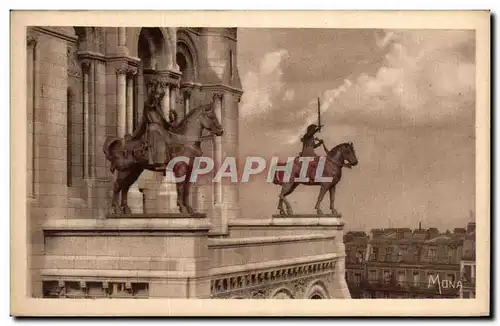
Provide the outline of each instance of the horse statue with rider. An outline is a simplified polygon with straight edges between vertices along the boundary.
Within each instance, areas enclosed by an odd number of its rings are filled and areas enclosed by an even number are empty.
[[[111,163],[110,171],[117,174],[113,186],[113,195],[110,208],[112,214],[130,214],[131,210],[127,203],[128,192],[133,183],[137,181],[143,171],[148,170],[166,175],[169,162],[176,157],[187,157],[188,161],[179,161],[171,169],[176,178],[184,177],[184,181],[176,183],[177,197],[177,205],[181,214],[195,214],[189,202],[190,179],[195,158],[202,155],[201,142],[223,134],[223,129],[216,115],[213,102],[193,108],[187,113],[185,117],[179,120],[176,111],[172,109],[166,114],[162,111],[162,105],[165,94],[164,89],[165,85],[158,80],[154,79],[147,83],[147,94],[144,104],[142,119],[132,134],[126,134],[123,139],[119,137],[108,137],[103,145],[103,149],[106,159]],[[203,135],[203,131],[209,131],[208,135]],[[119,195],[122,199],[119,204]]]
[[[293,215],[292,207],[286,197],[292,193],[301,184],[307,186],[319,186],[320,188],[316,203],[314,207],[318,215],[324,215],[320,205],[328,191],[330,198],[330,209],[333,216],[341,216],[335,207],[335,195],[336,187],[341,179],[343,167],[351,168],[357,165],[358,161],[355,152],[353,142],[342,143],[330,149],[327,148],[323,140],[315,136],[322,129],[321,120],[320,104],[318,98],[318,124],[310,124],[306,129],[305,134],[301,138],[302,146],[302,150],[294,160],[288,174],[284,171],[276,171],[274,175],[273,183],[281,186],[278,205],[279,214],[283,216]],[[318,168],[322,159],[324,163],[321,179],[318,179]],[[325,152],[326,156],[321,156],[316,153],[315,149],[322,146]],[[288,163],[279,161],[278,166],[284,167]],[[286,206],[286,212],[283,208],[283,202]],[[308,164],[303,169],[302,168],[304,164]],[[306,171],[304,176],[302,170]]]

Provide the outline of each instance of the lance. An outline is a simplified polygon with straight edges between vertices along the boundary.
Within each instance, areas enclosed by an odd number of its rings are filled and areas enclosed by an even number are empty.
[[[321,119],[320,104],[320,99],[318,96],[318,103],[317,101],[318,105],[317,109],[318,121],[318,126],[320,132],[322,127],[321,123]]]

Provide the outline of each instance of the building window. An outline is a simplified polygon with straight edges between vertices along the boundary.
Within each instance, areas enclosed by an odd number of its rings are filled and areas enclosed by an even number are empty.
[[[357,263],[361,263],[363,260],[363,255],[362,251],[357,251],[356,256],[356,261]]]
[[[374,247],[372,247],[372,251],[370,256],[370,260],[372,261],[376,261],[378,258],[378,250],[379,252],[378,248]]]
[[[418,286],[418,285],[420,281],[420,273],[418,272],[413,272],[413,284],[414,286]]]
[[[428,258],[430,261],[434,261],[435,260],[437,256],[437,252],[435,248],[431,248],[429,249],[428,250]]]
[[[472,280],[472,269],[470,265],[464,265],[463,273],[462,278],[463,276],[464,281],[469,282]]]
[[[355,284],[359,286],[361,282],[361,274],[359,273],[355,273]]]
[[[376,281],[377,279],[377,271],[375,270],[370,270],[368,275],[369,281]]]
[[[392,278],[392,273],[389,271],[384,271],[384,283],[386,284],[390,283],[390,282]]]
[[[448,251],[448,261],[449,263],[453,263],[454,253],[454,249],[451,249],[451,247]]]
[[[393,261],[392,260],[393,248],[391,247],[387,247],[385,251],[385,260],[389,262]]]
[[[405,277],[406,275],[404,271],[399,271],[398,274],[398,281],[397,279],[398,285],[403,286],[405,283]]]

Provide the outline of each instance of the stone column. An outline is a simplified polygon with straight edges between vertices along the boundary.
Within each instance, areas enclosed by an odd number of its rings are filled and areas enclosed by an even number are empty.
[[[160,173],[156,173],[157,191],[157,202],[156,208],[158,212],[165,213],[172,213],[176,212],[176,201],[177,197],[176,190],[176,186],[173,182],[174,177],[173,172],[167,171],[165,177]],[[172,103],[172,94],[176,92],[171,92],[171,86],[167,81],[163,83],[163,86],[165,93],[162,104],[162,110],[166,119],[168,119],[170,110]]]
[[[126,119],[126,76],[128,69],[127,67],[121,67],[116,70],[117,76],[117,137],[123,138],[125,134],[127,122]]]
[[[126,127],[125,134],[132,134],[133,130],[133,88],[134,86],[133,81],[133,77],[129,76],[128,76],[127,80],[126,95]]]
[[[214,137],[214,177],[222,163],[222,137]],[[215,112],[218,120],[222,123],[222,107],[223,93],[217,93],[213,95],[214,106]],[[222,182],[214,182],[214,205],[220,205],[223,203],[222,192]]]
[[[213,181],[212,185],[213,197],[212,225],[214,225],[216,232],[223,232],[225,223],[223,221],[223,208],[222,185],[222,180],[220,181]],[[222,163],[222,137],[214,136],[213,143],[213,153],[214,167],[213,176],[214,178],[220,167]],[[215,93],[213,96],[214,109],[218,120],[222,123],[222,107],[223,93]]]
[[[90,60],[82,60],[83,86],[83,132],[84,136],[83,147],[84,158],[83,165],[83,176],[84,180],[88,179],[90,175],[89,156],[90,158],[90,115],[89,108],[90,110],[89,100],[90,96],[89,83],[89,74],[91,66]]]
[[[176,94],[177,88],[175,84],[170,84],[170,108],[174,110],[178,113],[178,119],[180,120],[185,116],[181,114],[183,113],[178,111],[180,110],[177,110],[176,103]]]
[[[118,41],[118,50],[121,54],[126,55],[128,55],[128,49],[126,45],[126,27],[117,27]]]
[[[32,206],[36,206],[35,195],[35,189],[34,174],[35,166],[34,161],[35,151],[34,147],[36,143],[34,136],[35,124],[35,80],[36,38],[29,34],[27,37],[27,111],[28,135],[27,144],[28,148],[27,161],[27,170],[28,174],[27,179],[27,219],[28,223],[26,224],[28,237],[27,247],[28,269],[28,277],[30,278],[27,284],[27,292],[29,296],[34,295],[38,296],[41,289],[33,291],[38,288],[37,283],[38,274],[36,271],[36,266],[33,255],[43,250],[44,237],[41,231],[36,232],[36,217],[32,215]]]
[[[190,110],[191,100],[191,96],[192,88],[188,86],[184,86],[182,89],[182,93],[184,98],[184,115],[188,114]]]
[[[28,34],[27,41],[27,100],[28,138],[27,145],[28,149],[27,162],[27,170],[28,174],[27,181],[27,195],[28,199],[33,199],[35,191],[34,190],[34,147],[35,143],[34,136],[34,106],[35,98],[34,94],[35,88],[35,56],[36,38]]]
[[[127,72],[126,99],[126,129],[125,133],[133,134],[134,118],[134,100],[135,78],[137,74],[137,68],[133,67],[128,67]],[[133,214],[134,213],[139,214],[144,212],[143,205],[143,195],[139,188],[139,184],[140,180],[138,180],[130,187],[128,195],[128,204]]]
[[[169,119],[168,118],[170,107],[170,88],[169,84],[165,82],[164,84],[163,82],[163,86],[165,93],[165,95],[163,99],[162,106],[163,111],[165,118]]]
[[[223,112],[221,124],[223,125],[224,131],[224,135],[221,137],[224,155],[228,157],[235,157],[237,166],[239,166],[238,139],[238,106],[240,94],[236,93],[226,93],[223,100]],[[223,178],[222,183],[223,211],[223,225],[226,226],[229,219],[238,218],[241,214],[241,210],[239,202],[239,184],[231,182],[228,178]]]

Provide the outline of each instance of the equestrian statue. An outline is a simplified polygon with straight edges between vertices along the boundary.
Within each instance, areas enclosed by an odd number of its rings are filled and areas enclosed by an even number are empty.
[[[176,182],[177,198],[177,205],[181,214],[195,214],[189,202],[190,179],[195,158],[202,155],[201,142],[223,134],[223,129],[215,113],[213,102],[207,105],[203,105],[190,110],[183,119],[179,120],[175,110],[171,109],[168,113],[168,120],[162,110],[162,101],[165,94],[163,84],[157,80],[152,80],[147,85],[147,97],[144,104],[142,119],[132,135],[126,134],[123,139],[119,137],[108,137],[102,147],[106,158],[111,163],[110,171],[117,174],[113,186],[113,195],[111,205],[111,214],[130,214],[131,211],[127,203],[128,192],[131,186],[139,177],[144,170],[154,171],[166,175],[168,164],[172,159],[179,156],[188,158],[188,162],[180,161],[174,165],[172,171],[176,178],[185,177],[183,182]],[[210,134],[203,136],[204,129]],[[121,201],[119,205],[118,200],[121,194]]]
[[[302,145],[302,150],[294,160],[289,176],[285,181],[285,171],[276,171],[274,175],[273,183],[282,187],[279,196],[278,208],[280,216],[293,215],[292,207],[286,197],[292,193],[297,187],[300,184],[307,186],[319,186],[320,188],[315,207],[317,214],[322,215],[324,214],[320,206],[327,192],[329,192],[330,198],[330,207],[332,215],[341,216],[334,206],[336,186],[341,179],[343,166],[349,168],[357,165],[358,162],[352,142],[340,144],[329,150],[325,145],[323,140],[315,137],[315,134],[321,131],[322,125],[321,126],[320,104],[318,98],[318,124],[312,124],[307,127],[304,135],[301,139]],[[324,158],[324,167],[320,177],[329,178],[328,182],[317,179],[317,169],[321,156],[316,154],[315,149],[322,145],[326,155]],[[303,164],[307,164],[306,176],[309,181],[302,181],[298,178],[302,177],[300,173]],[[286,162],[279,162],[278,166],[286,166]],[[308,157],[309,162],[299,159]],[[283,202],[286,206],[286,213],[283,207]]]

